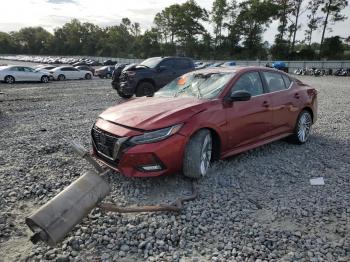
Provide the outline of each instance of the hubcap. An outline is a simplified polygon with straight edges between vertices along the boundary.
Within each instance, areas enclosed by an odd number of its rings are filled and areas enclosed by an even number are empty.
[[[13,78],[12,77],[8,77],[7,82],[7,83],[11,83],[9,84],[13,83]]]
[[[201,159],[200,168],[202,176],[205,176],[209,167],[211,158],[212,150],[212,142],[210,134],[208,134],[205,138],[203,144],[201,152]]]
[[[311,127],[311,118],[310,114],[306,113],[305,113],[300,117],[298,125],[298,137],[301,142],[306,142],[309,136]]]

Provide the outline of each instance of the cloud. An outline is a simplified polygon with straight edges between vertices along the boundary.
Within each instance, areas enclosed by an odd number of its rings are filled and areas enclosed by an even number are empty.
[[[49,3],[54,4],[71,4],[69,3],[77,4],[77,1],[75,0],[45,0]]]
[[[150,8],[139,9],[135,9],[131,8],[133,9],[127,9],[127,11],[129,11],[131,13],[138,15],[144,15],[142,16],[147,15],[145,16],[150,15],[154,15],[158,12],[160,11],[158,9]]]

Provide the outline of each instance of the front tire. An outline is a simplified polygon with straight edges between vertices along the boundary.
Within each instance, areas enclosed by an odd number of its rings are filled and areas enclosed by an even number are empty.
[[[64,81],[66,79],[65,75],[61,74],[60,74],[57,79],[60,81]]]
[[[297,119],[293,135],[291,136],[290,137],[290,141],[293,143],[298,144],[302,144],[306,143],[310,135],[312,124],[312,117],[309,111],[305,110],[302,110]]]
[[[41,82],[44,83],[48,83],[49,81],[49,77],[47,76],[42,76],[41,78]]]
[[[91,80],[92,79],[91,74],[87,73],[85,76],[86,81],[87,80]]]
[[[122,92],[118,90],[117,91],[118,95],[123,98],[126,99],[128,99],[132,97],[134,95],[129,95],[125,94]]]
[[[153,96],[155,90],[154,85],[150,82],[148,82],[144,81],[139,84],[136,91],[136,96],[140,97],[143,96],[149,96],[147,97]]]
[[[16,83],[15,82],[15,78],[12,76],[6,76],[4,79],[5,83],[10,84]]]
[[[209,168],[212,156],[212,137],[210,131],[206,129],[202,129],[192,136],[186,146],[184,155],[183,164],[183,174],[187,177],[194,179],[198,179],[205,176]]]

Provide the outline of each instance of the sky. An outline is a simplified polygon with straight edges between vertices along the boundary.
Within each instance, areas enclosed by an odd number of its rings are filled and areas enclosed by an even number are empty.
[[[171,4],[182,3],[187,0],[88,0],[0,0],[1,11],[0,20],[0,31],[8,32],[18,30],[23,27],[32,26],[41,26],[51,32],[57,27],[61,26],[72,19],[76,18],[83,22],[89,22],[97,24],[102,27],[112,25],[119,24],[123,17],[128,17],[131,21],[140,23],[142,30],[151,28],[155,14]],[[339,35],[347,38],[350,34],[350,18],[332,26],[333,32],[327,32],[326,37],[334,35]],[[263,35],[264,40],[273,43],[278,24],[276,20],[270,26]],[[306,13],[303,13],[300,19],[302,27],[297,34],[297,40],[304,39],[304,31],[306,27]],[[210,10],[212,6],[213,0],[195,0],[200,6]],[[319,42],[321,37],[321,31],[316,31],[313,36],[313,41]],[[350,5],[342,12],[349,17],[350,17]],[[212,28],[207,24],[207,29],[211,32]]]

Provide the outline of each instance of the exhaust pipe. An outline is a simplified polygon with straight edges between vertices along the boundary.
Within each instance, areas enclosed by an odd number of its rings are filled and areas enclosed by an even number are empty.
[[[34,234],[29,239],[35,244],[40,241],[42,241],[51,246],[53,246],[62,241],[67,234],[89,214],[91,210],[97,206],[105,211],[121,213],[150,212],[162,212],[166,211],[173,212],[181,212],[184,202],[194,200],[198,194],[194,181],[192,181],[192,195],[177,198],[173,204],[163,204],[150,206],[128,207],[119,207],[111,203],[100,203],[111,191],[111,187],[104,178],[107,172],[91,156],[81,145],[73,143],[72,146],[75,152],[94,166],[95,170],[88,171],[47,203],[31,215],[25,219],[26,224]]]
[[[31,240],[34,244],[41,240],[51,246],[53,246],[60,242],[64,238],[67,233],[73,229],[75,225],[79,224],[86,215],[108,195],[111,189],[109,184],[97,173],[93,171],[88,171],[38,210],[24,220],[33,233]],[[73,144],[73,149],[82,157],[90,162],[101,175],[104,170],[98,164],[81,145]]]

